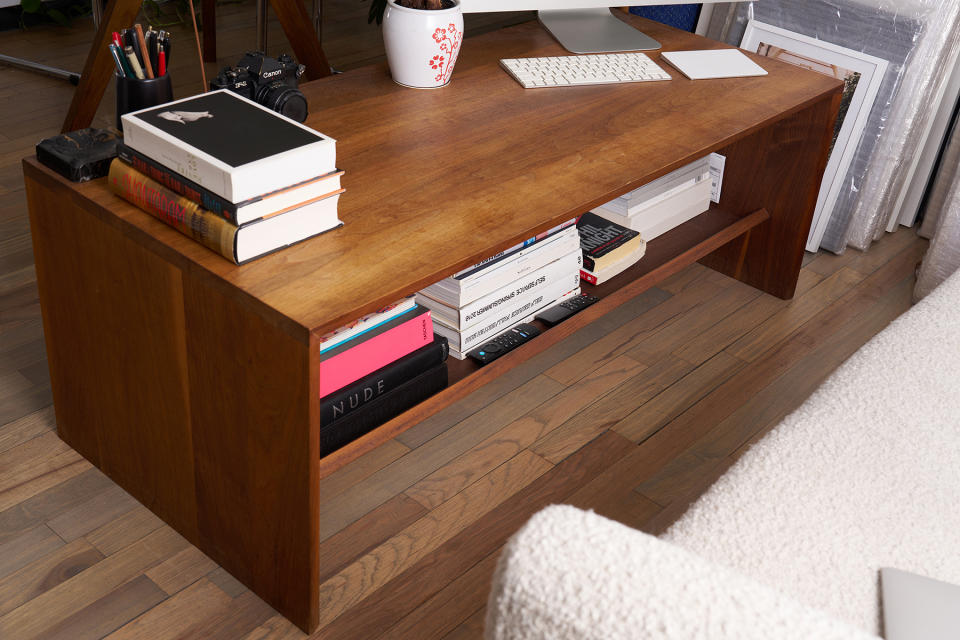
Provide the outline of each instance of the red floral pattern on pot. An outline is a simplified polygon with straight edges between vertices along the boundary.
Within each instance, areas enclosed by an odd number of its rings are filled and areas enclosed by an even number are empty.
[[[437,28],[433,34],[433,39],[438,43],[440,52],[427,62],[430,68],[437,71],[435,81],[445,84],[449,81],[458,55],[462,40],[462,31],[458,30],[455,24],[451,23],[445,28]]]

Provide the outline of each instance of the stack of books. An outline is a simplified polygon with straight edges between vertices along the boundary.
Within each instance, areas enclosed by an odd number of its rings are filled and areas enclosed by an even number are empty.
[[[414,297],[410,296],[320,337],[319,389],[321,408],[320,440],[322,453],[329,453],[403,412],[447,386],[448,378],[446,363],[448,344],[446,339],[433,334],[430,310],[416,304]]]
[[[583,264],[580,275],[583,280],[594,285],[602,284],[638,262],[645,255],[646,243],[640,233],[593,213],[586,213],[577,220],[577,226],[583,258]]]
[[[451,356],[463,360],[469,351],[520,323],[530,321],[539,311],[580,292],[579,276],[583,261],[575,221],[571,220],[434,284],[417,293],[417,302],[433,312],[434,332],[448,339]]]
[[[594,208],[593,212],[610,221],[638,232],[648,242],[709,209],[712,189],[709,156],[696,161],[601,206]]]
[[[336,170],[335,140],[232,92],[223,89],[121,116],[124,138],[107,178],[110,190],[238,265],[342,225],[337,212],[342,172]]]

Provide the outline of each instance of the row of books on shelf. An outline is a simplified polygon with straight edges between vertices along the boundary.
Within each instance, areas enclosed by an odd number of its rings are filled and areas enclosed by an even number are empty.
[[[338,207],[343,172],[336,169],[335,140],[225,89],[122,116],[123,138],[108,176],[109,189],[165,223],[238,265],[340,226]]]
[[[325,451],[336,449],[403,412],[448,386],[447,355],[464,360],[472,351],[518,325],[532,320],[539,313],[581,292],[581,281],[600,285],[642,260],[648,241],[710,208],[711,181],[705,160],[691,164],[576,219],[568,221],[494,255],[425,288],[411,296],[321,337],[320,357],[321,439]],[[612,210],[622,205],[621,213]]]

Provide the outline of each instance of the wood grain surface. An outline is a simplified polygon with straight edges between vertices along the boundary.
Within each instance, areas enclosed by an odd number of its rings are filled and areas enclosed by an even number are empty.
[[[237,580],[275,558],[258,558],[246,569],[235,562],[251,548],[262,548],[255,533],[242,533],[232,550],[212,551],[219,531],[236,531],[236,504],[227,496],[251,493],[255,521],[276,522],[278,558],[306,553],[332,605],[324,609],[316,592],[317,638],[480,638],[490,576],[503,542],[539,508],[560,501],[578,505],[646,530],[659,530],[854,349],[907,307],[914,266],[926,245],[908,230],[883,238],[870,252],[809,256],[800,263],[794,301],[782,300],[695,264],[658,274],[645,292],[557,332],[548,346],[522,353],[495,375],[466,378],[455,403],[439,405],[385,440],[333,465],[322,481],[313,462],[292,492],[270,474],[288,468],[291,478],[302,477],[304,460],[316,460],[300,389],[278,390],[286,378],[246,381],[226,373],[229,388],[265,387],[276,401],[294,397],[289,417],[264,402],[259,413],[229,419],[233,441],[216,442],[210,425],[200,433],[162,432],[152,426],[180,412],[209,424],[214,411],[181,402],[180,376],[158,383],[175,401],[160,407],[147,391],[134,391],[158,417],[131,415],[123,419],[130,433],[113,435],[80,452],[91,459],[146,439],[167,452],[198,448],[212,465],[200,475],[202,488],[175,479],[191,465],[173,471],[168,497],[158,471],[147,459],[138,492],[128,486],[135,466],[124,460],[113,465],[130,494],[153,509],[187,507],[199,496],[202,512],[181,536],[107,477],[51,439],[53,428],[87,433],[90,423],[68,419],[57,425],[49,403],[66,383],[81,385],[70,404],[100,406],[93,381],[51,376],[46,371],[83,354],[105,376],[107,355],[118,359],[120,374],[145,367],[108,340],[101,355],[88,344],[46,350],[42,333],[34,258],[19,160],[41,135],[56,133],[70,95],[53,80],[0,67],[5,89],[39,96],[30,117],[0,105],[11,128],[0,133],[0,335],[0,475],[0,636],[13,638],[190,637],[221,638],[304,638],[304,633]],[[324,255],[283,260],[248,280],[241,270],[220,273],[216,261],[111,200],[72,196],[46,206],[73,209],[100,223],[98,235],[60,260],[85,260],[108,240],[126,259],[99,266],[105,311],[113,310],[118,293],[144,286],[162,294],[121,312],[134,317],[181,314],[156,340],[166,345],[181,343],[197,321],[258,336],[232,357],[261,359],[266,343],[288,364],[277,370],[296,369],[310,349],[310,328],[273,307],[258,288],[287,268],[296,279],[316,276]],[[382,64],[326,96],[334,113],[377,96],[348,89],[371,81],[407,109],[436,99],[392,88]],[[727,271],[749,272],[751,246],[762,244],[781,209],[774,208],[735,239]],[[224,63],[243,51],[239,18],[253,20],[250,4],[219,7]],[[607,167],[635,161],[648,176],[659,172],[617,145],[638,123],[611,119],[595,124],[591,134],[615,136]],[[535,190],[521,165],[493,168],[456,163],[468,183],[487,171],[514,171],[512,189]],[[777,144],[791,149],[789,134],[825,104],[812,98],[792,112]],[[492,77],[490,91],[508,90],[467,55],[454,77]],[[368,231],[389,218],[389,199],[379,203],[365,203]],[[355,42],[342,35],[333,60],[363,57]],[[182,361],[158,346],[155,360],[165,371],[183,371]],[[187,380],[205,381],[218,374],[214,366],[188,367]],[[440,124],[444,135],[467,137],[458,116]],[[265,502],[265,494],[282,495],[307,508],[287,508]],[[29,165],[30,176],[46,189],[59,180]],[[759,210],[722,203],[722,212],[739,219]],[[340,141],[358,150],[366,134],[358,132]],[[745,135],[759,141],[771,122],[766,120]],[[630,118],[652,107],[618,104]],[[527,44],[551,48],[536,32],[526,34]],[[297,452],[285,468],[276,462],[281,450]],[[91,35],[66,35],[83,51]],[[398,186],[387,182],[371,193],[390,196]],[[235,516],[218,525],[221,505],[230,506]],[[420,264],[419,273],[438,272],[448,267]],[[246,293],[224,303],[236,283]],[[273,460],[259,469],[240,460]],[[759,115],[766,106],[747,105],[743,111]],[[312,390],[318,382],[312,373],[301,377]],[[67,325],[71,314],[61,311],[57,326]],[[57,42],[38,30],[35,42]],[[176,82],[193,83],[184,67]],[[191,300],[190,310],[179,309],[178,298]],[[302,526],[317,533],[288,534]],[[222,404],[240,393],[217,395]],[[429,168],[417,188],[430,182]]]

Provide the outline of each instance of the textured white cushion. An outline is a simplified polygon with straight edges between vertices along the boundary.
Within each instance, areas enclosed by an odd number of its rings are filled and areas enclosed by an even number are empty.
[[[878,634],[881,628],[877,571],[885,565],[960,584],[960,298],[960,274],[956,274],[858,350],[799,408],[756,445],[699,499],[663,537],[717,563],[728,565],[807,604],[865,630]]]
[[[716,566],[683,549],[600,516],[569,506],[551,506],[535,515],[506,545],[500,560],[488,606],[486,637],[490,640],[646,640],[662,639],[759,640],[867,640],[875,637],[834,620],[736,572]]]
[[[663,638],[866,638],[880,632],[878,569],[887,565],[960,584],[960,369],[960,276],[958,272],[854,354],[799,408],[739,460],[660,540],[571,507],[551,507],[537,515],[504,547],[488,605],[486,636],[491,640]]]

